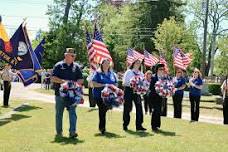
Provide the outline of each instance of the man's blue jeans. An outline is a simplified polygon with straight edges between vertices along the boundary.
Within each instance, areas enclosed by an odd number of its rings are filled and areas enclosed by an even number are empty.
[[[66,100],[65,102],[62,97],[58,96],[55,96],[56,106],[55,105],[56,111],[56,130],[57,134],[61,134],[62,132],[62,125],[63,113],[65,108],[65,104]],[[69,132],[71,133],[75,133],[76,131],[76,123],[77,119],[76,110],[75,106],[70,106],[69,111],[68,109],[69,115],[69,119],[70,125]]]

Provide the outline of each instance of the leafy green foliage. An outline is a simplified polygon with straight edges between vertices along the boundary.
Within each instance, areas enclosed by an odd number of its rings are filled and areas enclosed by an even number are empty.
[[[195,61],[195,59],[199,59],[200,55],[199,51],[197,47],[197,43],[192,34],[191,28],[190,30],[186,29],[182,23],[176,21],[174,17],[171,17],[169,20],[165,19],[162,24],[160,24],[156,32],[155,33],[155,38],[153,39],[155,44],[156,49],[159,50],[160,53],[164,55],[168,63],[170,71],[172,72],[174,70],[173,67],[173,48],[175,47],[179,47],[183,49],[185,53],[189,52],[192,53],[193,61],[194,59],[193,65],[194,66],[198,66],[196,65],[200,63]]]
[[[221,84],[217,83],[210,83],[209,85],[208,83],[208,88],[209,92],[213,94],[214,95],[220,95],[221,93],[221,88],[220,90]]]
[[[216,55],[215,62],[215,73],[218,75],[224,75],[222,76],[228,75],[228,67],[227,69],[228,65],[228,37],[223,37],[225,38],[220,38],[218,43],[219,53],[220,53],[217,57]]]
[[[63,55],[67,47],[72,47],[76,49],[76,58],[80,63],[87,64],[87,52],[86,47],[84,42],[85,36],[84,34],[82,21],[84,16],[85,16],[90,9],[90,5],[86,3],[89,1],[87,0],[78,0],[80,1],[75,0],[67,1],[69,0],[55,0],[53,5],[49,6],[47,14],[50,16],[50,30],[46,35],[46,42],[44,56],[44,60],[43,64],[45,68],[52,68],[55,63],[63,59]],[[67,11],[66,5],[69,1],[70,2],[69,14],[66,14],[66,9]]]

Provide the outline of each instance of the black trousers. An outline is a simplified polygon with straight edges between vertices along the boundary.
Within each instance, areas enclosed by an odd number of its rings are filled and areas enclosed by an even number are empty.
[[[95,97],[95,100],[98,106],[99,116],[99,130],[105,130],[106,128],[106,113],[108,109],[106,105],[104,103],[102,99],[96,99]]]
[[[227,96],[224,100],[223,105],[223,114],[224,120],[224,124],[228,124],[228,98]]]
[[[167,116],[167,108],[168,110],[167,105],[167,98],[162,98],[162,102],[161,111],[161,116]]]
[[[91,107],[95,107],[96,105],[96,101],[93,99],[92,88],[87,89],[89,90],[88,95],[89,93],[89,106]]]
[[[144,100],[144,109],[146,114],[149,110],[149,113],[152,113],[152,106],[151,102],[149,98],[149,96],[150,95],[146,94],[143,96]]]
[[[157,95],[152,95],[150,100],[153,99],[152,102],[153,110],[151,120],[151,125],[152,129],[160,128],[161,124],[161,111],[162,101],[162,97],[161,97]]]
[[[9,100],[11,89],[11,82],[9,81],[3,81],[4,90],[3,91],[3,95],[4,93],[3,98],[3,104],[4,106],[8,106],[9,104]]]
[[[175,94],[173,95],[173,99],[174,113],[174,118],[181,118],[182,114],[182,106],[183,94]]]
[[[132,92],[134,91],[129,87],[125,87],[124,94],[125,92],[124,96],[124,100],[125,100],[124,104],[123,117],[123,126],[126,127],[129,125],[130,121],[130,113],[132,110],[132,106],[133,106],[132,102],[133,100],[136,108],[136,129],[139,128],[143,127],[142,126],[143,121],[143,117],[142,104],[140,95],[138,95]]]
[[[198,121],[199,117],[199,110],[200,100],[200,96],[194,96],[190,95],[189,98],[190,96],[191,110],[191,120],[196,121]]]

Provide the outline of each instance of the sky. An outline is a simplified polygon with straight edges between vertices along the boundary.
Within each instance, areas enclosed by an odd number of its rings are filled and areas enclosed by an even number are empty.
[[[48,17],[46,14],[48,6],[48,5],[53,4],[53,0],[0,0],[0,14],[2,17],[2,22],[5,26],[10,37],[14,34],[15,31],[18,27],[23,21],[24,18],[27,18],[27,27],[30,39],[33,40],[36,36],[38,30],[40,29],[43,31],[48,31]],[[188,14],[187,15],[185,21],[186,23],[190,23],[190,22],[193,18],[193,16]],[[222,25],[224,26],[228,25],[228,23],[227,22]],[[91,0],[91,3],[94,3],[94,0]],[[202,32],[199,36],[203,36]]]
[[[2,17],[2,22],[5,26],[10,37],[11,37],[22,22],[23,22],[24,18],[27,18],[27,27],[30,39],[34,39],[38,30],[40,29],[43,31],[48,31],[48,17],[49,16],[45,15],[47,11],[47,5],[52,4],[52,0],[0,0],[0,14]]]

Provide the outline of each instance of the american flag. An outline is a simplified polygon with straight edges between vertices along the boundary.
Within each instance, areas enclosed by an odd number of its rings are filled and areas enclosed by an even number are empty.
[[[112,62],[112,58],[109,51],[103,41],[101,33],[99,32],[96,25],[95,24],[94,35],[93,46],[95,54],[95,58],[97,63],[101,63],[103,60],[104,59],[109,59],[110,61],[111,62]]]
[[[175,67],[185,70],[186,70],[189,65],[191,62],[190,54],[184,54],[181,49],[177,48],[174,48],[173,61],[175,63],[173,63]]]
[[[161,55],[160,54],[160,59],[159,63],[166,65],[164,67],[166,72],[168,73],[169,72],[167,63],[163,56]]]
[[[93,44],[89,33],[86,29],[86,44],[88,52],[88,55],[90,67],[91,70],[96,70],[96,63],[94,59],[95,55],[95,50],[94,52]]]
[[[127,50],[127,62],[130,66],[136,59],[143,60],[144,59],[144,55],[130,48]]]
[[[144,62],[145,66],[150,67],[151,67],[157,63],[159,62],[159,58],[158,60],[155,56],[151,55],[148,51],[144,50]]]

